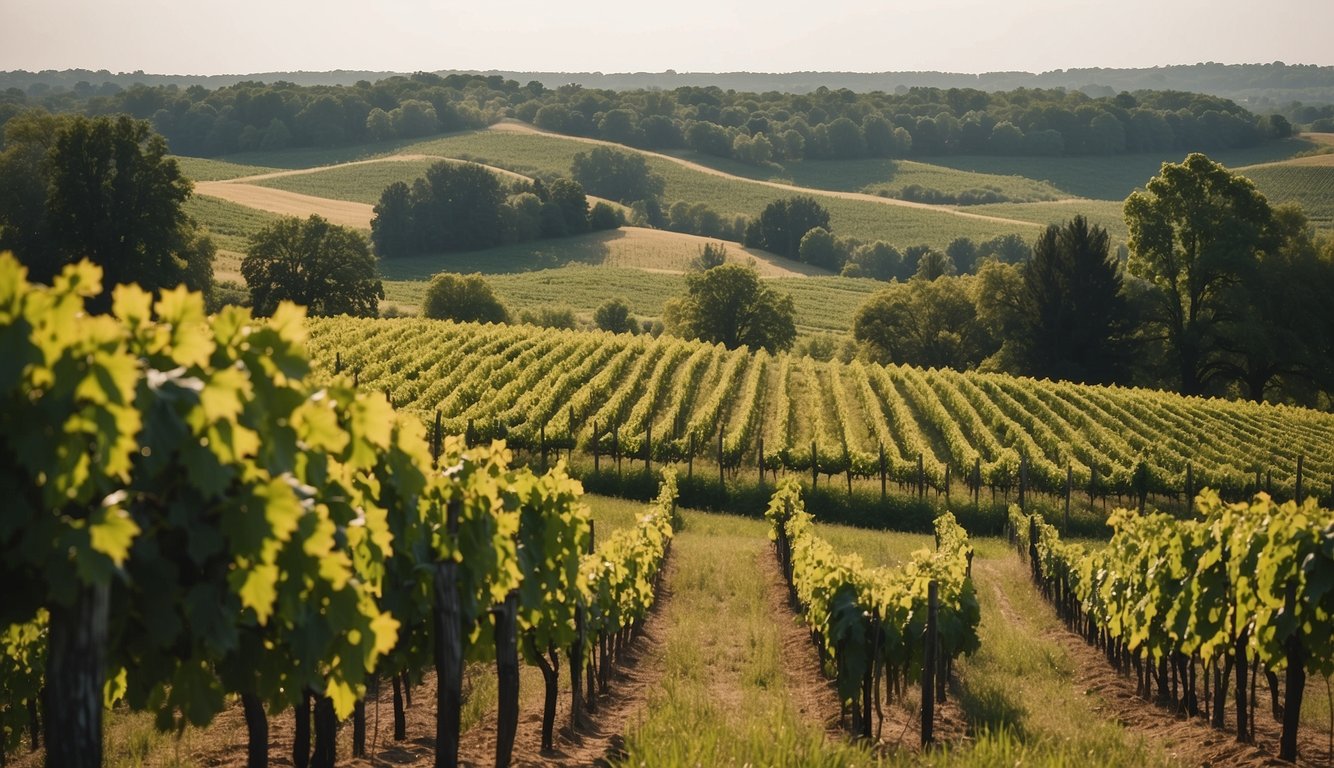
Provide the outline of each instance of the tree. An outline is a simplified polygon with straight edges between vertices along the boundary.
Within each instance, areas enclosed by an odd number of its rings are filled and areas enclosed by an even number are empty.
[[[579,234],[589,231],[589,210],[586,196],[583,188],[578,182],[568,179],[558,179],[550,185],[548,202],[558,209],[564,225],[565,234]]]
[[[1016,322],[1003,339],[1013,372],[1031,376],[1103,384],[1125,379],[1122,337],[1127,329],[1128,314],[1117,261],[1110,251],[1108,234],[1104,228],[1090,225],[1084,217],[1077,216],[1063,226],[1049,225],[1035,242],[1032,259],[1019,267],[1020,285]]]
[[[960,274],[968,274],[975,271],[979,254],[977,246],[972,240],[966,237],[957,237],[949,243],[945,251],[952,261]]]
[[[825,228],[817,227],[805,233],[800,242],[798,257],[803,262],[836,272],[841,269],[847,257],[833,237]]]
[[[494,294],[491,288],[479,274],[462,275],[450,273],[439,273],[433,277],[427,288],[423,304],[423,316],[433,319],[447,319],[459,322],[504,323],[509,321],[509,313]]]
[[[629,305],[622,299],[616,298],[608,301],[597,307],[594,313],[594,323],[599,329],[614,333],[635,333],[638,329],[638,324],[630,313]]]
[[[747,228],[745,245],[759,248],[791,258],[798,258],[800,242],[808,231],[817,227],[830,231],[829,212],[811,196],[799,196],[793,198],[774,201],[767,205],[758,218]]]
[[[572,177],[588,191],[595,195],[629,204],[652,197],[660,197],[665,189],[665,180],[661,175],[651,171],[643,154],[626,152],[607,147],[599,146],[586,153],[575,154],[571,167]]]
[[[519,319],[520,323],[547,328],[565,329],[572,330],[579,326],[573,309],[568,307],[542,306],[534,310],[524,310],[520,312]]]
[[[882,241],[872,243],[856,247],[842,268],[842,275],[846,277],[861,277],[891,282],[898,274],[904,257],[895,247]]]
[[[726,263],[727,259],[727,248],[723,243],[707,242],[701,248],[699,254],[691,263],[690,267],[692,271],[703,272]]]
[[[168,153],[166,143],[145,121],[122,117],[51,117],[41,113],[29,113],[10,120],[5,127],[5,149],[0,155],[0,249],[12,249],[39,281],[50,281],[62,267],[85,257],[103,268],[105,293],[88,304],[93,311],[104,311],[110,307],[111,290],[117,284],[136,283],[151,291],[181,285],[207,293],[212,289],[211,265],[190,262],[209,252],[183,208],[192,188]]]
[[[379,203],[373,208],[374,216],[371,223],[371,240],[376,254],[383,258],[389,258],[410,255],[414,250],[413,202],[410,188],[405,182],[399,181],[391,184],[382,191]]]
[[[912,278],[931,281],[942,277],[954,275],[956,271],[953,263],[948,255],[934,249],[929,249],[918,259],[917,268]]]
[[[266,227],[252,236],[240,269],[250,291],[252,309],[259,316],[270,316],[282,301],[291,301],[306,307],[312,316],[354,315],[374,317],[384,293],[377,272],[375,260],[363,235],[355,230],[332,224],[321,217],[313,215],[304,221],[295,217],[286,217]]]
[[[495,174],[483,166],[473,163],[458,163],[441,161],[426,170],[425,183],[414,187],[414,217],[418,233],[420,253],[475,250],[499,244],[501,237],[501,208],[505,195]]]
[[[670,331],[676,335],[724,345],[730,349],[745,346],[765,349],[771,352],[789,348],[795,338],[794,305],[790,295],[781,295],[764,285],[753,268],[736,264],[726,264],[698,273],[691,273],[686,276],[687,294],[670,301],[664,310],[664,320]]]
[[[1270,392],[1311,402],[1311,393],[1334,389],[1334,310],[1328,297],[1334,296],[1334,261],[1320,258],[1306,215],[1297,205],[1284,205],[1273,208],[1276,242],[1271,253],[1261,253],[1259,268],[1240,288],[1245,300],[1219,341],[1227,353],[1228,365],[1246,397],[1261,402]]]
[[[589,229],[593,231],[603,231],[615,229],[624,225],[625,221],[623,211],[604,201],[599,201],[592,206],[588,216]]]
[[[1221,341],[1229,325],[1235,322],[1243,305],[1236,288],[1254,276],[1258,264],[1257,253],[1274,247],[1273,214],[1267,201],[1250,180],[1237,175],[1200,153],[1193,153],[1180,164],[1165,163],[1157,176],[1127,198],[1124,208],[1130,235],[1130,272],[1154,284],[1159,290],[1159,300],[1150,321],[1167,343],[1174,358],[1180,393],[1198,395],[1231,376]]]
[[[976,306],[966,284],[972,277],[931,280],[914,280],[904,284],[890,286],[867,301],[854,316],[854,337],[871,361],[901,363],[925,367],[946,367],[962,370],[974,368],[994,351],[996,344],[977,317]]]

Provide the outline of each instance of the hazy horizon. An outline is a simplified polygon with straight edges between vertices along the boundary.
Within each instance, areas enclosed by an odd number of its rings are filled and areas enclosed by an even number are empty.
[[[92,4],[82,0],[6,0],[5,24],[0,25],[0,70],[86,69],[176,75],[227,75],[269,72],[351,70],[385,71],[486,70],[564,72],[664,72],[931,71],[965,73],[1171,66],[1206,62],[1334,65],[1334,50],[1323,36],[1334,24],[1334,4],[1317,0],[1282,0],[1262,6],[1237,0],[1164,2],[1130,0],[1118,6],[1045,0],[996,4],[981,0],[944,0],[928,6],[887,7],[864,0],[839,0],[814,6],[747,0],[724,7],[700,0],[674,3],[671,16],[602,0],[553,10],[537,0],[514,0],[501,10],[426,0],[405,0],[373,6],[341,0],[317,4],[306,0],[281,4],[239,0],[224,7],[128,0],[118,4]]]

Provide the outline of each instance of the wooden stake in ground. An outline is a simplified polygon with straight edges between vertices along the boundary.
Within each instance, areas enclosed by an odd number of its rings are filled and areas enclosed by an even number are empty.
[[[435,565],[433,600],[434,604],[433,619],[435,632],[434,651],[438,685],[437,690],[436,751],[434,764],[436,768],[457,768],[461,717],[463,668],[461,610],[457,588],[457,563],[452,560]],[[451,536],[458,536],[458,504],[449,504],[447,528]]]
[[[519,685],[520,681],[517,636],[517,616],[518,590],[512,590],[507,594],[503,603],[495,608],[495,638],[497,658],[498,697],[497,712],[497,732],[495,762],[497,768],[507,768],[511,762],[519,717]]]
[[[922,697],[921,712],[921,744],[925,746],[933,743],[934,707],[935,684],[934,679],[936,662],[938,595],[938,583],[933,579],[928,586],[928,611],[923,652],[923,670],[921,682]]]

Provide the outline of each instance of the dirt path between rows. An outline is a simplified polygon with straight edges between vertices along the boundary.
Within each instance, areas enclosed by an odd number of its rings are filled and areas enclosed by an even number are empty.
[[[1268,706],[1268,691],[1263,680],[1258,683],[1257,696],[1256,744],[1245,744],[1235,741],[1235,719],[1230,691],[1226,730],[1213,729],[1203,718],[1190,718],[1178,715],[1169,708],[1156,705],[1139,697],[1132,679],[1117,672],[1097,648],[1089,644],[1079,635],[1059,624],[1057,628],[1044,632],[1044,637],[1055,642],[1068,654],[1076,669],[1074,683],[1082,691],[1101,700],[1100,713],[1150,741],[1163,745],[1165,750],[1185,766],[1235,766],[1243,768],[1277,765],[1294,765],[1277,759],[1281,728],[1271,715]],[[1334,766],[1327,752],[1327,734],[1304,727],[1299,733],[1299,766]],[[1008,606],[1008,600],[997,585],[1002,612],[1010,619],[1016,615]],[[1308,680],[1307,695],[1314,695],[1312,682]]]
[[[773,181],[746,178],[675,156],[644,150],[635,150],[613,142],[586,137],[578,137],[544,131],[529,124],[520,122],[499,122],[488,127],[492,131],[545,135],[578,142],[611,147],[624,151],[633,151],[670,162],[697,172],[734,181],[764,186],[792,193],[821,196],[936,212],[977,220],[1027,227],[1043,227],[1037,223],[996,216],[966,212],[953,207],[889,198],[865,193],[830,190],[796,185]]]

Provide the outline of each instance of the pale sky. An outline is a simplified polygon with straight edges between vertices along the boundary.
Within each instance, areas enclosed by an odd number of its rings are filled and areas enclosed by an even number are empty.
[[[209,3],[185,0],[0,0],[0,70],[85,68],[170,74],[233,74],[273,71],[351,69],[397,71],[479,69],[563,71],[660,71],[935,70],[957,72],[1147,66],[1204,62],[1334,64],[1334,0],[913,0],[743,0],[734,3],[715,0],[513,0],[454,2],[435,0],[294,0],[231,0]]]

